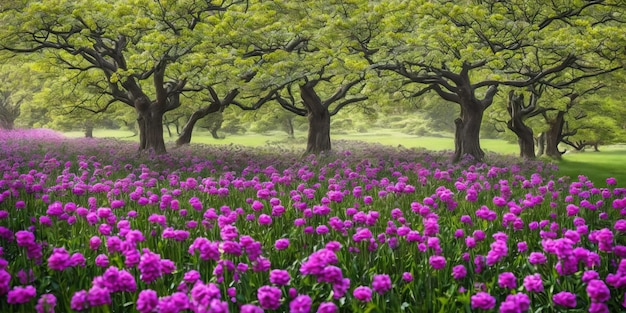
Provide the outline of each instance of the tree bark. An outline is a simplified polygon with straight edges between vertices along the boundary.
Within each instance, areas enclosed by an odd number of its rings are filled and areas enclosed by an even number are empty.
[[[188,121],[185,125],[179,137],[176,141],[176,146],[180,146],[185,145],[190,143],[193,131],[195,125],[198,121],[206,116],[212,112],[208,109],[212,107],[210,106],[195,111],[190,117]]]
[[[545,151],[546,141],[545,136],[545,132],[541,132],[539,136],[537,138],[537,156],[539,156],[543,155]]]
[[[164,130],[163,125],[163,118],[164,112],[154,105],[152,104],[146,106],[136,105],[136,108],[138,116],[137,123],[138,121],[139,135],[140,139],[139,150],[154,150],[155,153],[160,154],[166,153],[166,150],[163,133]]]
[[[558,146],[561,141],[563,128],[565,121],[564,117],[566,112],[562,111],[559,111],[555,118],[549,122],[549,129],[546,133],[546,155],[550,157],[560,159],[563,153],[559,150]]]
[[[213,122],[209,130],[211,134],[214,139],[222,139],[225,137],[220,137],[217,132],[221,127],[223,123],[223,117],[220,112],[220,114],[217,120]]]
[[[462,140],[463,125],[463,121],[460,117],[454,120],[455,126],[455,150],[453,160],[454,162],[458,162],[461,159],[463,151]]]
[[[295,138],[293,123],[293,122],[291,117],[287,117],[285,123],[286,131],[288,135],[288,138]]]
[[[85,137],[88,138],[93,138],[93,130],[94,128],[92,123],[86,123],[85,128]]]
[[[533,130],[524,123],[525,115],[526,114],[534,109],[533,99],[531,97],[531,104],[527,107],[525,107],[523,96],[515,94],[513,90],[509,94],[509,99],[507,105],[508,112],[511,119],[507,123],[507,127],[517,135],[518,139],[518,144],[520,148],[520,157],[527,159],[535,159],[534,135]]]
[[[305,154],[319,154],[319,153],[331,150],[330,131],[330,113],[327,107],[323,105],[321,100],[312,87],[306,84],[300,87],[301,97],[308,112],[307,116],[309,124],[307,143]]]
[[[484,158],[484,152],[480,146],[480,131],[484,110],[476,107],[462,106],[461,115],[455,122],[457,128],[456,135],[458,138],[455,143],[455,152],[454,161],[458,162],[463,155],[468,154],[472,156],[476,161],[481,162]]]
[[[8,118],[6,118],[2,116],[0,116],[0,129],[3,129],[10,130],[14,129],[14,119]]]

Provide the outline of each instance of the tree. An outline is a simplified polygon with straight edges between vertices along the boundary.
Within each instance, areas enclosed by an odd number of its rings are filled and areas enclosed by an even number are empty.
[[[34,72],[30,70],[30,63],[15,62],[15,60],[6,60],[0,67],[0,129],[14,129],[16,121],[20,115],[22,106],[25,102],[30,101],[33,93],[37,91],[40,87],[41,81],[39,76]]]
[[[201,119],[212,113],[218,112],[221,113],[235,98],[238,94],[240,92],[236,89],[231,90],[222,100],[215,90],[210,85],[208,88],[211,98],[204,100],[210,104],[195,111],[194,111],[183,128],[182,132],[176,141],[177,146],[185,145],[190,143],[194,126]],[[214,138],[218,138],[216,133],[217,129],[211,132]]]
[[[287,110],[298,115],[307,117],[309,125],[307,139],[307,145],[305,154],[318,154],[318,153],[331,150],[330,131],[330,119],[348,104],[363,101],[368,98],[365,96],[358,96],[345,99],[349,90],[362,81],[364,77],[355,78],[340,86],[336,92],[326,99],[321,99],[316,88],[320,82],[325,81],[330,82],[331,78],[320,73],[320,78],[311,80],[305,78],[305,83],[298,86],[298,93],[302,103],[302,107],[299,107],[291,85],[287,88],[289,96],[285,97],[278,95],[277,100],[282,107]],[[330,109],[331,105],[335,105],[333,109]],[[335,103],[340,100],[341,102]]]
[[[527,105],[524,99],[524,95],[511,90],[508,97],[507,108],[510,118],[506,126],[517,135],[520,152],[520,157],[528,159],[535,159],[535,146],[533,129],[525,124],[526,119],[538,114],[537,107],[537,94],[532,92],[528,103]]]
[[[362,57],[348,49],[349,36],[344,36],[345,23],[353,23],[360,17],[359,12],[367,9],[366,2],[344,3],[322,3],[314,2],[298,3],[291,1],[258,2],[247,10],[251,17],[247,18],[237,34],[242,39],[232,46],[242,51],[243,59],[251,60],[256,66],[250,83],[268,89],[274,86],[284,86],[281,92],[276,94],[276,100],[286,110],[300,116],[306,116],[309,123],[306,153],[316,154],[331,149],[330,132],[330,118],[346,106],[366,100],[367,96],[360,92],[364,86],[365,74],[368,65]]]
[[[245,1],[225,1],[220,4],[193,1],[173,2],[139,0],[132,4],[125,1],[112,2],[106,1],[62,1],[54,3],[28,1],[24,8],[5,10],[0,17],[10,25],[2,30],[3,44],[1,48],[18,54],[30,54],[43,52],[54,67],[64,69],[64,74],[92,72],[98,73],[82,83],[107,95],[109,100],[103,111],[116,102],[121,102],[133,108],[136,113],[140,139],[139,150],[152,149],[161,154],[166,151],[163,136],[163,117],[165,113],[181,106],[180,95],[187,81],[186,76],[170,77],[166,75],[169,65],[174,67],[191,59],[206,56],[194,50],[198,43],[208,38],[212,31],[211,16],[225,12],[229,7]],[[146,84],[146,80],[151,80],[152,84]],[[134,9],[141,6],[142,10]]]
[[[614,13],[615,9],[623,11],[623,7],[616,7],[611,1],[553,1],[549,3],[533,5],[525,1],[499,1],[495,0],[454,4],[448,1],[414,1],[381,5],[386,12],[384,24],[388,28],[379,36],[362,41],[361,50],[375,69],[393,71],[405,78],[408,83],[416,83],[425,87],[416,91],[415,96],[433,91],[446,100],[456,103],[460,106],[460,117],[456,119],[455,160],[468,153],[477,160],[483,160],[484,154],[480,146],[480,128],[484,113],[492,104],[499,86],[524,87],[558,75],[566,69],[584,69],[590,65],[587,61],[595,47],[602,46],[601,52],[613,57],[611,68],[617,66],[614,57],[623,49],[605,42],[605,36],[596,38],[585,31],[586,27],[595,31],[609,24],[613,27],[617,22]],[[526,65],[535,64],[537,59],[542,66],[540,70]]]

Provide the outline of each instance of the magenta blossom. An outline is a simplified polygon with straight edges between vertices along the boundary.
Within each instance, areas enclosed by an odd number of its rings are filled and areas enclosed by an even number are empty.
[[[353,296],[357,299],[363,302],[367,302],[371,301],[372,297],[372,291],[369,287],[365,286],[358,286],[353,292]]]
[[[391,290],[392,286],[392,283],[390,278],[389,275],[385,274],[381,274],[379,275],[374,275],[372,285],[373,290],[382,295],[383,294],[387,291]]]
[[[557,305],[568,308],[572,308],[576,307],[577,304],[576,299],[576,295],[572,293],[564,291],[560,292],[553,295],[553,302]]]
[[[472,296],[471,297],[471,305],[472,309],[478,309],[489,310],[495,307],[496,301],[495,297],[491,296],[489,293],[483,292],[478,292],[478,293]]]
[[[27,287],[16,286],[10,291],[8,292],[7,299],[8,304],[22,304],[28,302],[36,296],[36,288],[31,285],[25,286]]]

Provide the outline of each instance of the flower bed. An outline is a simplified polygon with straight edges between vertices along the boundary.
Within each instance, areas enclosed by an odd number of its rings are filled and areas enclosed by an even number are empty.
[[[0,312],[71,312],[187,312],[445,312],[489,310],[503,312],[616,312],[623,309],[626,268],[624,236],[626,229],[626,189],[618,187],[614,179],[594,183],[581,176],[573,179],[554,177],[555,167],[539,162],[516,163],[515,159],[489,155],[490,164],[450,163],[448,154],[337,141],[337,151],[327,156],[300,158],[297,151],[231,146],[176,149],[164,156],[138,155],[134,144],[110,140],[81,139],[69,140],[49,130],[0,132]]]

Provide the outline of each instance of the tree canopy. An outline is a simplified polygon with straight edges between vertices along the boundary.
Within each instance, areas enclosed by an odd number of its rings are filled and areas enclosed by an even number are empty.
[[[164,115],[175,110],[174,121],[191,116],[178,141],[189,142],[195,122],[212,112],[220,112],[229,104],[251,111],[269,103],[309,119],[309,142],[307,152],[315,153],[330,149],[330,117],[348,105],[358,105],[370,111],[409,102],[403,99],[432,93],[459,106],[459,116],[456,120],[456,159],[467,153],[479,160],[484,156],[479,140],[485,112],[503,90],[522,90],[532,87],[560,90],[624,68],[626,51],[626,3],[622,0],[561,0],[539,3],[517,0],[448,1],[444,0],[390,1],[340,0],[327,2],[234,0],[216,2],[191,0],[180,1],[150,0],[89,1],[48,0],[15,2],[1,8],[0,19],[5,27],[0,30],[0,47],[4,55],[34,60],[37,70],[61,78],[47,83],[42,92],[67,99],[62,103],[75,113],[132,112],[137,120],[140,136],[140,149],[153,149],[164,153],[163,126]],[[45,106],[59,105],[53,101]]]

